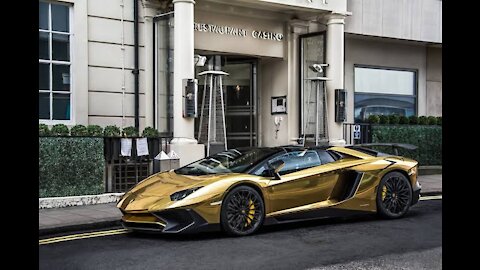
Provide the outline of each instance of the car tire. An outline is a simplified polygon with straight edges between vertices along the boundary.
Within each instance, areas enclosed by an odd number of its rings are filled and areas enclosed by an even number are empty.
[[[258,230],[262,225],[265,217],[264,202],[261,196],[254,188],[247,186],[239,186],[234,188],[227,194],[222,202],[220,221],[221,220],[221,228],[230,235],[235,236],[243,236],[252,234]]]
[[[399,218],[405,215],[408,211],[412,202],[413,196],[411,185],[407,177],[403,174],[399,172],[390,172],[383,176],[378,187],[376,200],[377,206],[377,213],[384,218],[392,219]]]

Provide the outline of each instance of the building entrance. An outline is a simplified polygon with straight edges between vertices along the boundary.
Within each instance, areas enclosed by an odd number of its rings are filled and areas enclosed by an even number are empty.
[[[204,92],[205,80],[204,76],[198,76],[198,73],[208,70],[222,70],[230,75],[222,77],[222,86],[225,108],[225,116],[227,144],[227,148],[232,148],[248,146],[257,146],[257,107],[256,103],[257,68],[257,60],[254,58],[243,58],[232,56],[212,56],[207,57],[208,59],[204,66],[196,68],[196,77],[198,80],[199,113],[202,110],[201,98]],[[195,136],[198,138],[200,118],[195,118]]]

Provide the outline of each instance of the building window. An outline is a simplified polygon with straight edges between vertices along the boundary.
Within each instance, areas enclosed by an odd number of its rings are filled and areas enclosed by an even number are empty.
[[[370,67],[364,67],[356,66],[354,69],[354,88],[355,92],[354,103],[354,114],[355,122],[366,122],[370,115],[390,115],[395,114],[401,116],[410,116],[416,114],[416,88],[417,84],[416,71]]]
[[[314,77],[325,77],[325,68],[323,73],[314,72],[309,68],[314,64],[326,64],[325,53],[325,33],[323,32],[319,33],[308,34],[300,36],[300,51],[301,55],[300,72],[300,87],[301,91],[300,96],[301,103],[300,116],[300,134],[304,134],[308,137],[314,135],[316,131],[316,121],[317,117],[316,112],[317,107],[316,106],[317,100],[319,101],[318,114],[319,138],[324,140],[327,136],[326,123],[326,115],[323,113],[324,109],[324,103],[323,101],[325,97],[323,94],[324,81],[318,82],[320,85],[319,97],[317,99],[317,91],[315,83],[310,79]]]
[[[66,5],[46,2],[39,2],[39,118],[41,122],[53,123],[54,122],[69,122],[72,118],[71,100],[72,96],[71,81],[71,49],[70,42],[71,38],[70,6]]]

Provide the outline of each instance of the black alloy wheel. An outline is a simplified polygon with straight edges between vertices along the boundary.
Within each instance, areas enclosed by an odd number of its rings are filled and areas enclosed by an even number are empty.
[[[412,200],[412,190],[411,185],[409,181],[406,176],[401,173],[397,172],[392,172],[385,175],[380,182],[377,192],[377,210],[380,215],[387,218],[397,218],[401,217],[407,213],[411,204]]]
[[[264,203],[259,193],[253,188],[246,186],[239,186],[230,191],[222,202],[221,215],[221,224],[223,229],[230,235],[241,236],[252,234],[260,228],[264,220]]]

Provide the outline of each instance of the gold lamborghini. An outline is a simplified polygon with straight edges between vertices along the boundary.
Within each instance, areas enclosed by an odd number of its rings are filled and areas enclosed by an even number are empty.
[[[258,230],[262,225],[275,224],[294,221],[366,213],[376,213],[386,218],[398,218],[404,216],[412,205],[419,201],[421,187],[417,180],[417,161],[400,156],[385,154],[368,148],[356,146],[340,147],[308,147],[287,146],[267,148],[237,148],[218,153],[177,169],[152,175],[139,183],[123,195],[117,205],[123,214],[122,223],[125,228],[135,231],[146,231],[168,233],[182,233],[221,229],[232,235],[249,235]]]

